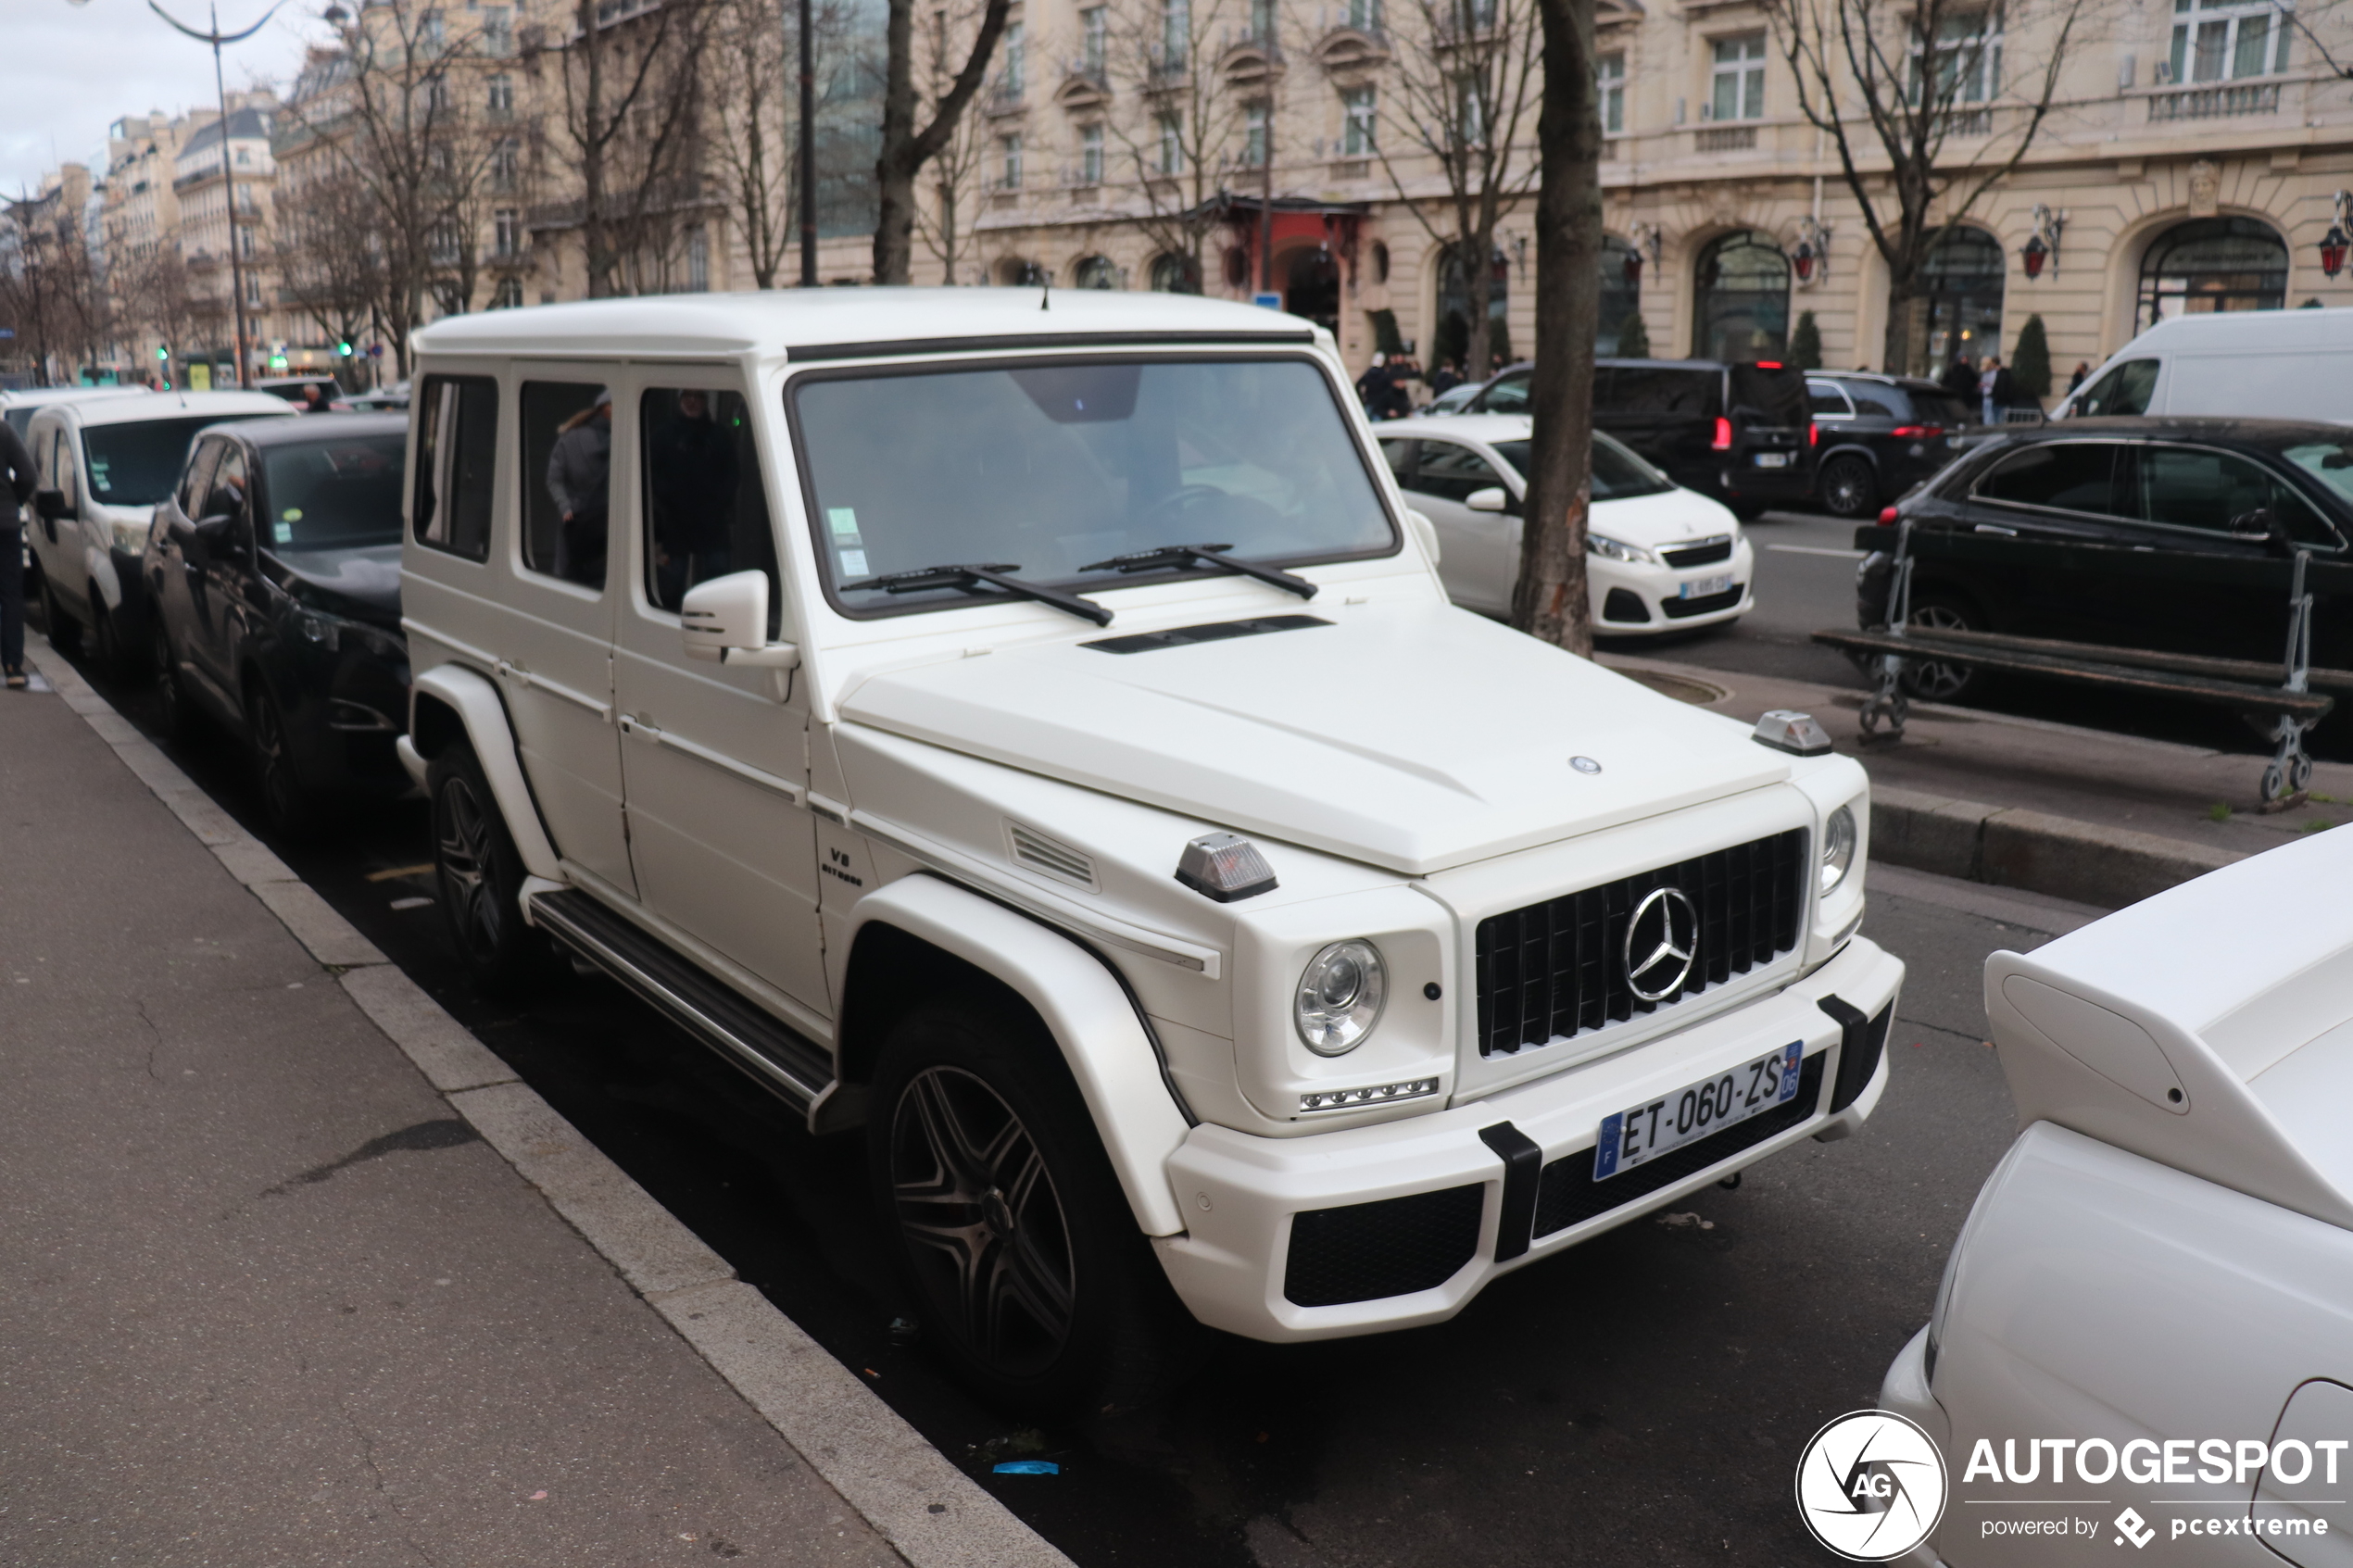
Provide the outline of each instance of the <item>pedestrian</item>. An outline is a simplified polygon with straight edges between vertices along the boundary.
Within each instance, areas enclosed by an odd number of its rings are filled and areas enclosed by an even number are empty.
[[[1360,375],[1355,383],[1355,389],[1368,418],[1381,420],[1395,390],[1393,379],[1387,368],[1387,355],[1376,351],[1366,370]]]
[[[2090,370],[2088,362],[2079,362],[2072,372],[2068,390],[2070,395],[2082,387],[2088,377]]]
[[[307,414],[330,412],[329,403],[320,385],[314,382],[303,384],[301,400],[296,411]]]
[[[1976,393],[1978,375],[1969,364],[1965,354],[1956,351],[1939,382],[1942,387],[1954,396],[1966,402]]]
[[[611,394],[600,387],[591,407],[570,417],[560,426],[548,460],[545,483],[560,512],[555,567],[558,578],[593,587],[601,587],[605,578],[610,458]]]
[[[20,521],[20,508],[35,495],[37,482],[32,457],[13,427],[0,420],[0,480],[5,480],[6,491],[0,493],[0,673],[7,689],[21,690],[29,684],[22,670],[24,624],[23,583],[24,536]]]
[[[1988,355],[1983,359],[1978,384],[1982,423],[1990,426],[1999,421],[1997,411],[2009,406],[2014,390],[2010,373],[1996,355]]]
[[[1442,396],[1445,393],[1461,384],[1464,379],[1456,363],[1453,361],[1445,361],[1432,373],[1428,381],[1434,397]]]

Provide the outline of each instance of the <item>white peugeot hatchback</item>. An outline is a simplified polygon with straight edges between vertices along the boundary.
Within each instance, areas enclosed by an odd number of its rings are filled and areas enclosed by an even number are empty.
[[[1597,635],[1640,636],[1692,630],[1734,621],[1753,608],[1754,554],[1734,514],[1720,503],[1681,487],[1614,439],[1598,432],[1592,438],[1592,497],[1586,561],[1592,623]],[[1440,574],[1454,604],[1493,616],[1508,616],[1520,566],[1521,518],[1533,420],[1524,414],[1478,414],[1415,418],[1378,425],[1381,450],[1411,504],[1430,518],[1440,538]]]
[[[863,1128],[875,1201],[947,1354],[1000,1402],[1046,1408],[1120,1397],[1175,1313],[1269,1341],[1361,1334],[1447,1319],[1495,1274],[1576,1244],[1808,1136],[1843,1136],[1876,1104],[1901,964],[1860,936],[1867,783],[1808,720],[1783,715],[1755,735],[1447,603],[1426,521],[1405,508],[1327,333],[1265,309],[1168,295],[880,289],[599,302],[452,317],[419,333],[402,595],[416,684],[404,758],[431,796],[440,889],[459,952],[486,985],[522,980],[554,941],[606,970],[828,1130]]]

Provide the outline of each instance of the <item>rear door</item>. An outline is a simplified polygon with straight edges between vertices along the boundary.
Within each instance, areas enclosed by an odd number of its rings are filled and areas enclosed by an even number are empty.
[[[1621,364],[1596,377],[1594,425],[1635,450],[1682,485],[1714,496],[1723,492],[1717,476],[1723,455],[1714,450],[1715,422],[1723,410],[1723,370],[1715,365]]]

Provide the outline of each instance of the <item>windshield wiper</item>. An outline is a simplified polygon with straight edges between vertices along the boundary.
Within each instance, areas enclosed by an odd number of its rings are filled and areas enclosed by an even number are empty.
[[[1111,569],[1125,574],[1199,563],[1207,564],[1278,587],[1310,600],[1319,592],[1317,584],[1302,577],[1275,569],[1257,566],[1232,558],[1223,553],[1235,547],[1229,544],[1170,545],[1149,550],[1117,556],[1078,569],[1085,571]]]
[[[982,595],[982,583],[1015,597],[1038,602],[1090,621],[1099,626],[1110,626],[1114,612],[1087,599],[1003,575],[1020,570],[1018,563],[949,564],[875,576],[840,585],[843,591],[882,590],[892,595],[943,588]]]

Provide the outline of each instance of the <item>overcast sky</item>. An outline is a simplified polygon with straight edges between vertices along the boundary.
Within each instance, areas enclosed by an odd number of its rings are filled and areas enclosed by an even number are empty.
[[[210,50],[173,31],[141,0],[0,0],[0,194],[34,188],[43,175],[61,162],[79,161],[102,173],[107,127],[117,118],[160,108],[167,116],[216,102]],[[224,71],[231,90],[257,82],[284,86],[302,56],[304,31],[323,31],[315,18],[324,0],[290,0],[252,39],[224,50]],[[220,27],[233,32],[249,26],[268,8],[269,0],[219,0]],[[166,9],[192,26],[208,30],[206,0],[159,0]]]

